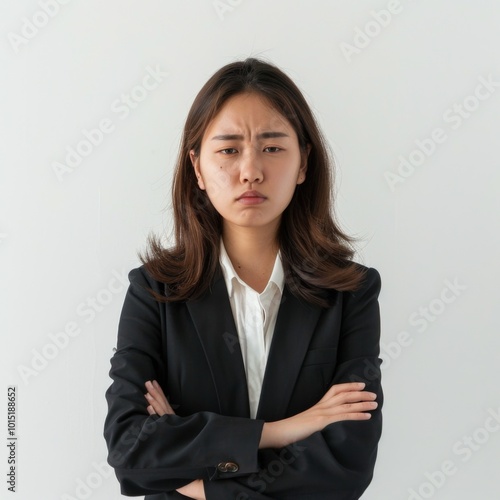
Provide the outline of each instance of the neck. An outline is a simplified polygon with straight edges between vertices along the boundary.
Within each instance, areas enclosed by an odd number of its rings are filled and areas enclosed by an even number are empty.
[[[223,242],[227,253],[237,273],[244,279],[243,276],[252,276],[265,281],[269,279],[279,249],[279,245],[277,239],[277,225],[274,227],[247,227],[235,226],[224,224],[222,236]]]

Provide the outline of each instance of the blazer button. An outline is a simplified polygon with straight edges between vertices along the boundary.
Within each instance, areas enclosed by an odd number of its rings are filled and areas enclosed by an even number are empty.
[[[217,469],[221,472],[228,472],[233,473],[237,472],[239,469],[239,465],[233,462],[222,462],[218,464]]]

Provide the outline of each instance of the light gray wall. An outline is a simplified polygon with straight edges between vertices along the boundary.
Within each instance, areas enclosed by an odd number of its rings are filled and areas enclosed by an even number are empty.
[[[157,0],[3,1],[0,6],[2,66],[1,99],[0,245],[2,292],[2,387],[17,385],[18,421],[18,493],[22,499],[120,498],[118,482],[104,465],[106,450],[102,434],[109,364],[130,269],[138,265],[136,250],[143,249],[147,233],[170,228],[168,209],[172,169],[184,119],[194,96],[209,76],[224,63],[249,56],[261,56],[279,65],[297,82],[310,102],[338,159],[337,206],[345,230],[361,238],[358,260],[381,271],[383,286],[381,297],[385,391],[384,428],[374,479],[363,500],[498,498],[499,485],[500,429],[498,285],[499,225],[500,3],[496,0],[385,0],[381,1],[257,0]],[[67,157],[68,148],[79,148],[86,156],[79,161]],[[138,88],[148,73],[157,75],[145,81],[150,90]],[[84,143],[86,129],[98,144]],[[129,93],[136,95],[130,105],[121,101]]]

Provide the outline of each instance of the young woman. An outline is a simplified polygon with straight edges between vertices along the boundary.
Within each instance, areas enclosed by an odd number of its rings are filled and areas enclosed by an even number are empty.
[[[173,183],[175,244],[166,250],[154,236],[139,268],[132,270],[118,329],[117,349],[110,362],[112,383],[106,394],[109,409],[104,428],[111,463],[125,495],[144,495],[150,500],[190,498],[214,500],[279,499],[357,500],[372,480],[382,424],[382,399],[379,352],[380,320],[378,301],[381,283],[378,272],[353,261],[352,240],[340,230],[333,217],[331,164],[324,141],[310,109],[296,85],[279,68],[254,58],[224,66],[209,79],[197,96],[187,117]]]

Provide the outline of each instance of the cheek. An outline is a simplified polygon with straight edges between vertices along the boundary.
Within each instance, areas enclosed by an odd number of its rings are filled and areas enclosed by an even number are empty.
[[[207,190],[207,194],[212,196],[216,196],[223,193],[229,188],[231,183],[229,174],[222,170],[220,170],[213,173],[212,175],[205,177],[205,185]]]
[[[209,161],[203,161],[202,157],[200,170],[207,193],[210,196],[216,196],[225,190],[228,189],[231,183],[231,179],[227,169],[215,162]]]
[[[293,193],[297,185],[297,181],[299,176],[298,170],[293,169],[293,173],[288,165],[284,168],[279,170],[275,169],[272,174],[272,180],[270,177],[269,180],[273,185],[279,186],[279,191],[282,196],[287,196],[291,193]]]

